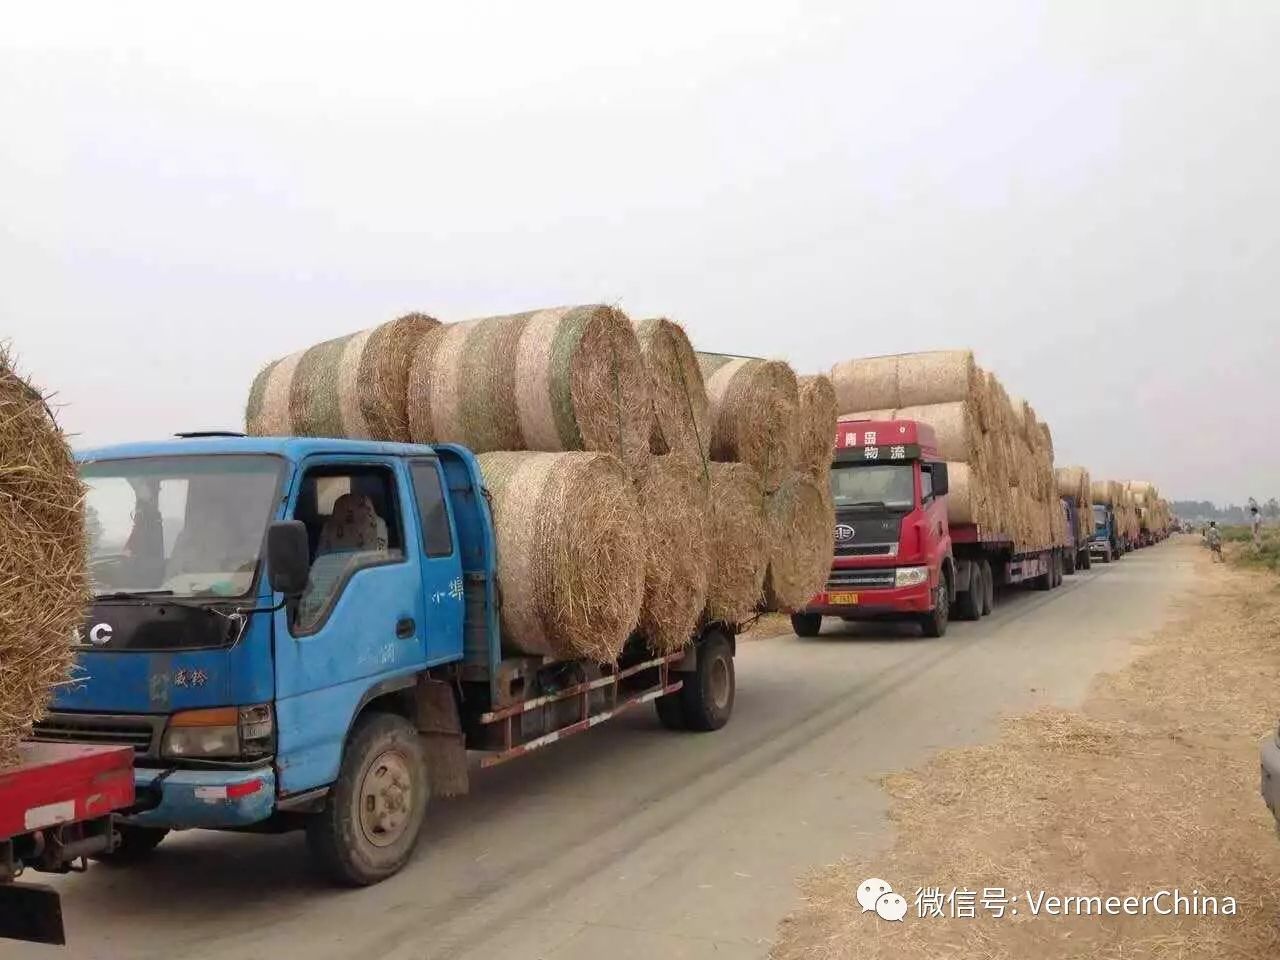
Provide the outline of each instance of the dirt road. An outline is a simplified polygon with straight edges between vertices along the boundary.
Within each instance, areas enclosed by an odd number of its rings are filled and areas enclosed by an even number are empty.
[[[1165,544],[1077,575],[1053,593],[1013,592],[991,617],[975,624],[954,624],[947,638],[927,641],[891,628],[832,627],[815,641],[786,636],[739,645],[738,702],[730,727],[714,735],[670,734],[649,715],[636,716],[478,776],[471,797],[434,806],[418,857],[402,875],[367,891],[335,891],[316,884],[307,872],[301,838],[195,833],[169,838],[149,865],[127,871],[100,869],[62,880],[72,947],[66,952],[6,946],[6,958],[229,958],[407,960],[480,956],[490,960],[597,958],[765,957],[781,919],[800,904],[796,878],[844,855],[863,857],[887,845],[886,800],[878,775],[916,765],[940,748],[992,739],[999,715],[1041,704],[1076,705],[1094,674],[1126,663],[1132,641],[1159,625],[1192,578],[1186,554]]]

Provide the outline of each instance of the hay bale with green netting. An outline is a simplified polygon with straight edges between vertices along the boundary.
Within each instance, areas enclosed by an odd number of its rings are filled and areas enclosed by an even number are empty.
[[[46,711],[56,685],[67,680],[71,674],[73,633],[82,623],[89,598],[86,571],[86,535],[82,501],[84,491],[70,450],[41,394],[14,371],[8,352],[0,347],[0,768],[16,760],[16,747]]]
[[[777,491],[765,498],[767,539],[767,568],[763,591],[765,609],[778,612],[793,612],[803,607],[826,584],[831,568],[834,550],[834,505],[827,480],[806,472],[797,472],[790,475]]]
[[[794,467],[797,471],[823,473],[829,469],[832,461],[835,430],[838,412],[835,390],[830,378],[824,375],[801,376],[798,381],[798,434]]]
[[[709,572],[707,528],[707,494],[704,478],[704,464],[691,462],[687,457],[671,454],[656,456],[636,472],[636,492],[644,530],[645,552],[645,586],[638,627],[652,652],[663,654],[678,651],[688,643],[706,603]]]
[[[594,305],[556,308],[453,324],[422,340],[413,358],[406,396],[412,438],[418,442],[459,442],[478,452],[501,450],[574,451],[583,450],[612,453],[634,470],[648,459],[652,415],[647,374],[636,335],[624,314],[613,307]]]
[[[636,331],[648,376],[653,409],[653,420],[650,435],[650,451],[655,454],[675,453],[697,462],[707,459],[710,443],[710,407],[697,357],[683,329],[677,324],[665,318],[653,318],[636,322]]]
[[[699,353],[698,357],[711,407],[712,418],[710,456],[714,461],[746,463],[757,471],[766,491],[776,490],[792,469],[797,430],[798,384],[794,371],[787,363],[717,354]]]
[[[768,549],[763,487],[758,473],[746,463],[709,463],[708,516],[708,544],[709,576],[704,620],[738,624],[753,614],[761,601],[768,560]]]
[[[627,472],[615,457],[595,453],[490,452],[477,457],[491,499],[497,545],[498,577],[502,600],[500,620],[504,648],[514,652],[607,662],[615,660],[638,622],[645,583],[645,549],[637,499]]]
[[[389,323],[317,344],[268,364],[254,379],[246,408],[246,432],[251,435],[339,437],[399,441],[410,439],[405,397],[411,359],[420,338],[439,324],[432,317],[412,312]]]

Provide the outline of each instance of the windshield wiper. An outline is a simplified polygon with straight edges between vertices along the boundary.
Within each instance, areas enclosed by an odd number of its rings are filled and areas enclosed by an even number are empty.
[[[865,501],[859,501],[849,504],[844,504],[841,506],[852,507],[878,507],[887,509],[887,505],[884,501],[876,500],[867,500]]]

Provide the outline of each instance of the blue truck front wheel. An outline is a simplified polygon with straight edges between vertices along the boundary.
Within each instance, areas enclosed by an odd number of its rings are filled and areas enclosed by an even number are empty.
[[[397,873],[412,855],[424,821],[429,792],[425,755],[418,732],[407,719],[395,714],[375,712],[360,718],[348,740],[338,778],[329,793],[323,810],[310,816],[307,825],[308,846],[317,868],[332,881],[347,886],[368,886]]]

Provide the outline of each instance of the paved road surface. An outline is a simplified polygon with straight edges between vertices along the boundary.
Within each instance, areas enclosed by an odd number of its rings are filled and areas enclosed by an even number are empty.
[[[371,890],[337,891],[320,886],[307,873],[301,838],[190,833],[169,838],[148,865],[126,871],[101,869],[57,881],[65,894],[71,949],[4,946],[5,958],[204,958],[293,960],[454,958],[580,960],[646,958],[765,957],[778,921],[798,903],[794,879],[819,865],[887,842],[883,798],[876,775],[916,764],[938,748],[991,738],[999,714],[1043,702],[1074,704],[1094,674],[1125,662],[1131,640],[1158,625],[1191,578],[1190,547],[1165,544],[1071,578],[1056,592],[1010,592],[993,616],[975,624],[953,624],[947,638],[926,641],[892,627],[830,625],[817,640],[784,637],[739,644],[737,709],[729,727],[712,735],[674,734],[661,729],[651,714],[638,714],[477,777],[470,797],[435,805],[415,861],[400,875]]]

